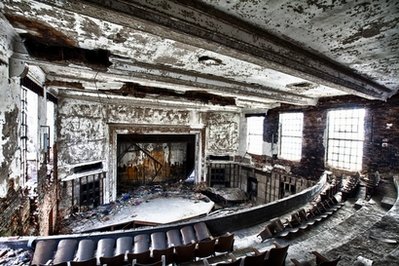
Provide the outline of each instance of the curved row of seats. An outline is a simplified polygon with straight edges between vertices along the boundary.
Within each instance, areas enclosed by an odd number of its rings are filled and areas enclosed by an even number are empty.
[[[289,246],[282,246],[277,243],[274,243],[275,247],[265,251],[261,252],[254,248],[254,254],[248,255],[238,259],[231,255],[231,261],[221,262],[214,265],[216,266],[224,266],[228,265],[233,266],[267,266],[265,265],[281,266],[285,265],[285,261],[288,253]],[[204,266],[208,266],[210,265],[207,259],[204,259]]]
[[[186,225],[179,229],[173,229],[166,232],[155,232],[151,234],[141,234],[134,236],[122,236],[115,239],[109,237],[99,239],[97,242],[89,238],[81,239],[41,240],[37,242],[32,260],[31,265],[66,265],[66,262],[73,266],[92,265],[106,265],[110,266],[136,263],[143,264],[148,264],[159,262],[163,259],[166,264],[192,261],[196,258],[204,258],[215,254],[215,252],[230,252],[233,250],[234,238],[234,234],[227,233],[216,238],[212,237],[205,223],[201,222],[192,226]]]
[[[342,194],[342,199],[345,200],[348,198],[353,197],[360,185],[360,176],[358,175],[353,175],[355,176],[350,176],[347,178],[343,178],[343,186],[341,190]]]
[[[291,217],[283,222],[278,218],[271,220],[257,236],[261,238],[261,242],[274,237],[286,237],[297,233],[301,230],[304,230],[318,222],[322,221],[331,215],[336,211],[343,206],[343,203],[338,201],[335,196],[339,192],[340,182],[332,182],[314,201],[310,202],[310,207],[306,210],[302,208],[291,214]]]
[[[341,257],[340,256],[334,259],[329,259],[323,255],[316,251],[312,251],[311,253],[315,256],[316,260],[316,266],[336,266],[341,259]],[[305,262],[301,262],[296,259],[291,259],[295,266],[305,266],[309,265],[309,264]]]

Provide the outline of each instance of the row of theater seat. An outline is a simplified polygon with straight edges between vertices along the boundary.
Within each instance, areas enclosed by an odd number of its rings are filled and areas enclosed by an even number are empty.
[[[218,266],[281,266],[286,265],[286,259],[288,252],[288,246],[282,246],[274,242],[275,247],[271,248],[272,249],[266,251],[260,252],[256,249],[254,249],[254,254],[248,255],[238,259],[232,255],[229,261],[224,261],[213,265]],[[316,259],[316,266],[336,266],[340,260],[341,256],[334,259],[329,259],[325,256],[316,251],[309,252],[314,255]],[[310,264],[307,262],[301,262],[294,258],[292,258],[291,261],[296,266],[305,266]],[[204,259],[204,266],[210,266],[210,265],[207,259]]]
[[[345,200],[348,198],[353,197],[357,191],[360,185],[360,176],[358,175],[353,175],[355,176],[350,176],[346,178],[343,178],[343,186],[341,190],[342,194],[342,199]]]
[[[341,259],[341,257],[340,256],[334,259],[329,259],[323,255],[316,251],[314,251],[310,252],[314,255],[315,255],[316,261],[316,265],[319,266],[336,266]],[[306,262],[301,262],[296,259],[291,259],[295,266],[305,266],[310,265]]]
[[[289,246],[282,246],[277,243],[274,243],[275,247],[265,251],[261,252],[254,248],[254,254],[249,254],[241,258],[236,258],[231,254],[231,261],[221,262],[214,265],[216,266],[259,266],[268,265],[277,266],[281,266],[285,265],[285,261],[288,253]],[[204,259],[204,266],[208,266],[210,265],[207,259]]]
[[[214,264],[214,266],[281,266],[286,265],[286,259],[288,252],[288,246],[282,246],[274,242],[275,247],[271,248],[272,249],[266,251],[260,252],[256,249],[254,249],[254,254],[248,255],[238,259],[232,255],[230,261],[226,261]],[[315,255],[316,259],[316,266],[336,266],[341,259],[340,256],[334,259],[330,259],[316,251],[310,251],[311,254]],[[301,262],[294,258],[292,258],[291,261],[296,266],[304,266],[311,265],[307,262]],[[204,259],[204,266],[210,266],[210,265],[207,259]]]
[[[297,233],[302,230],[304,230],[318,222],[319,222],[331,215],[336,211],[343,206],[343,203],[338,201],[335,196],[339,192],[340,182],[334,182],[328,186],[314,201],[310,202],[310,207],[306,210],[302,208],[291,214],[291,217],[283,222],[280,218],[276,218],[270,221],[258,235],[262,242],[270,238],[277,237],[286,237]]]
[[[181,263],[187,261],[192,261],[196,258],[208,257],[216,252],[229,252],[233,250],[234,238],[234,234],[227,233],[216,238],[211,235],[205,223],[202,222],[192,225],[187,225],[179,229],[173,229],[166,232],[155,232],[151,234],[141,234],[133,236],[123,236],[115,238],[102,238],[96,241],[89,238],[77,240],[78,239],[65,239],[57,240],[51,239],[37,241],[31,265],[66,265],[66,262],[73,266],[92,265],[109,265],[107,266],[130,264],[134,262],[141,264],[149,264],[159,262],[163,259],[166,264],[173,263]]]

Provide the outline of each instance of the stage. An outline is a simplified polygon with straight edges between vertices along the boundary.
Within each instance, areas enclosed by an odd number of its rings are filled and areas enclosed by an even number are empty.
[[[142,202],[138,201],[134,204],[114,204],[109,212],[103,207],[96,213],[89,214],[81,219],[76,219],[70,226],[73,233],[78,233],[124,229],[141,226],[148,225],[152,226],[166,224],[194,218],[206,215],[212,210],[214,203],[205,197],[201,199],[177,197],[156,197],[158,198],[148,199]],[[101,213],[106,213],[106,215],[101,215]]]

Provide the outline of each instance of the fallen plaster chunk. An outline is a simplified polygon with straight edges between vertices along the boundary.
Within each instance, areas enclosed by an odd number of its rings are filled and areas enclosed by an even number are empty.
[[[221,198],[226,201],[231,202],[243,202],[247,200],[247,197],[244,191],[238,188],[225,188],[207,187],[206,191],[216,196]]]
[[[369,259],[362,257],[363,256],[358,256],[354,265],[359,266],[371,266],[373,263],[373,261]]]
[[[388,209],[392,208],[395,203],[396,200],[394,198],[388,197],[383,197],[382,202],[381,200],[381,204],[383,207],[390,208]]]

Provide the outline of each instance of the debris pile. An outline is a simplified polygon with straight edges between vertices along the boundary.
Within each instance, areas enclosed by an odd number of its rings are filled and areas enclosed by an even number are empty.
[[[32,252],[30,250],[22,249],[12,249],[8,247],[2,246],[0,244],[0,264],[5,266],[18,265],[29,265],[32,256]]]
[[[94,227],[98,224],[104,223],[121,216],[122,212],[125,216],[129,214],[132,207],[141,205],[144,202],[148,202],[154,199],[161,198],[172,198],[170,197],[188,199],[197,202],[201,201],[210,202],[209,198],[200,192],[195,190],[192,186],[188,186],[184,183],[175,183],[171,184],[141,186],[127,193],[124,193],[118,197],[116,201],[106,204],[101,205],[93,209],[89,209],[72,214],[69,218],[64,220],[60,234],[76,233],[77,228],[81,228],[85,225],[90,224]],[[133,218],[134,214],[130,217]]]

